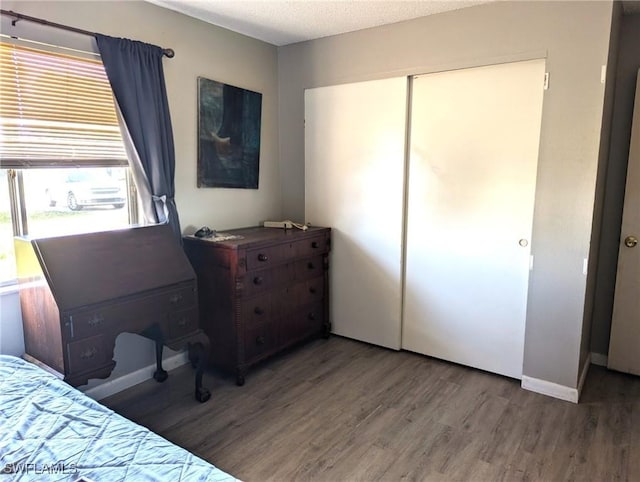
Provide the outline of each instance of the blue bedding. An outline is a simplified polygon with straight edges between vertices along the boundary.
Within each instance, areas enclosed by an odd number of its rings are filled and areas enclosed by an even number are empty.
[[[83,477],[95,482],[120,481],[233,481],[237,479],[143,427],[119,415],[91,399],[51,374],[19,358],[0,355],[0,481],[75,481]]]

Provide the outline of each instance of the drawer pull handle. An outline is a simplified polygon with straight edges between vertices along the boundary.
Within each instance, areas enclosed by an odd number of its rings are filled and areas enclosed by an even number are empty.
[[[317,292],[316,288],[314,287],[310,287],[309,289],[309,293],[314,294]]]
[[[94,347],[90,347],[92,348],[88,348],[79,355],[81,359],[86,360],[90,359],[96,356],[98,352],[98,350]]]
[[[254,312],[254,313],[258,315],[262,315],[264,312],[264,310],[260,307],[255,307]]]
[[[183,300],[183,296],[180,294],[173,294],[169,299],[170,303],[172,304],[176,304]]]
[[[308,319],[312,321],[316,320],[316,314],[314,312],[310,312],[308,315]]]
[[[313,241],[311,244],[311,246],[313,249],[317,249],[319,246],[318,242],[317,241]]]
[[[262,284],[263,280],[263,278],[259,276],[258,276],[253,279],[254,284],[258,285]]]
[[[315,269],[315,265],[311,262],[310,261],[307,265],[308,269],[311,270]]]
[[[258,253],[258,261],[263,262],[269,261],[268,260],[268,256],[265,254],[260,253],[259,255]]]
[[[265,344],[265,340],[264,336],[260,336],[262,335],[256,337],[256,344],[259,345],[263,345]]]
[[[189,320],[185,317],[181,317],[183,318],[180,318],[178,322],[177,321],[178,326],[183,327],[187,325],[188,321]]]
[[[96,314],[87,321],[87,324],[91,327],[95,327],[99,325],[104,321],[104,317],[101,316]]]

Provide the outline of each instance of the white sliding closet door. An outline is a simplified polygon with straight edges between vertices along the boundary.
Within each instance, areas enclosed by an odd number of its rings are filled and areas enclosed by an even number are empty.
[[[407,78],[389,79],[310,89],[305,92],[305,218],[308,223],[332,227],[332,248],[330,262],[330,299],[333,330],[337,334],[395,349],[400,349],[401,329],[401,274],[403,203],[407,102]]]
[[[414,78],[412,99],[405,295],[402,348],[521,379],[535,188],[543,95],[544,60],[536,60],[425,75]]]

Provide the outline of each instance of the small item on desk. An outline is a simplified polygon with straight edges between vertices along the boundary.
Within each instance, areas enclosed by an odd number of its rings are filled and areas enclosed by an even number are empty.
[[[243,237],[239,235],[235,235],[223,232],[218,232],[207,227],[208,226],[204,226],[196,231],[193,236],[202,240],[213,242],[219,242],[240,239]]]
[[[203,227],[197,230],[194,234],[195,237],[204,238],[208,238],[216,235],[216,234],[215,230],[211,230],[208,226],[204,226]]]
[[[307,225],[300,223],[296,223],[290,220],[286,220],[284,221],[264,221],[263,226],[266,228],[273,228],[290,229],[294,227],[304,231],[308,229]]]

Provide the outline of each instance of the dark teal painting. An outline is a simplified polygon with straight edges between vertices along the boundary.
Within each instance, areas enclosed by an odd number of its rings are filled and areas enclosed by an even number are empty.
[[[198,142],[197,187],[209,187],[258,189],[260,144],[262,94],[208,79],[198,77]]]

